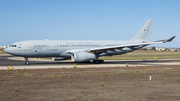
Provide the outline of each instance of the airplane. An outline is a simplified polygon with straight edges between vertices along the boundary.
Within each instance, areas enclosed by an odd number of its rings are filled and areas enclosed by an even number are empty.
[[[150,41],[150,38],[154,22],[154,20],[153,19],[149,19],[141,29],[135,37],[127,41],[113,40],[115,41],[106,40],[108,41],[103,41],[79,40],[32,40],[17,42],[12,44],[7,48],[5,50],[6,53],[16,56],[20,56],[25,58],[25,64],[29,64],[28,58],[31,57],[54,57],[51,59],[56,60],[63,60],[70,59],[74,62],[88,62],[93,59],[93,63],[97,64],[98,63],[104,63],[104,60],[100,60],[99,57],[104,56],[120,55],[134,51],[144,47],[148,45],[162,43],[170,42],[176,37],[174,36],[169,39],[162,40],[156,41]]]

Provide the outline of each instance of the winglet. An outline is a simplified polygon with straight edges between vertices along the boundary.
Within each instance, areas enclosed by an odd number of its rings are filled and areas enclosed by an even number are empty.
[[[171,37],[171,38],[167,40],[167,42],[171,42],[176,36],[175,36]]]

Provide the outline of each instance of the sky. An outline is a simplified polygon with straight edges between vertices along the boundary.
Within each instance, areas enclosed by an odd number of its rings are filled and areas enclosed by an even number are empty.
[[[20,41],[29,40],[42,40],[46,39],[53,40],[129,40],[135,36],[144,25],[148,19],[153,19],[155,20],[151,36],[151,41],[155,41],[163,39],[167,39],[173,36],[177,36],[171,43],[159,44],[153,46],[166,47],[180,47],[180,0],[0,0],[0,46],[7,45]]]

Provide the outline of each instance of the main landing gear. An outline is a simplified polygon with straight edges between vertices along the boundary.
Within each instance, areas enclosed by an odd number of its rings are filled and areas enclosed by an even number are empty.
[[[93,63],[96,64],[104,63],[104,60],[100,60],[99,58],[99,54],[95,54],[96,58],[97,59],[93,60]]]
[[[93,60],[93,63],[97,64],[104,63],[104,60]]]
[[[26,61],[25,62],[26,65],[29,65],[28,57],[24,57]]]

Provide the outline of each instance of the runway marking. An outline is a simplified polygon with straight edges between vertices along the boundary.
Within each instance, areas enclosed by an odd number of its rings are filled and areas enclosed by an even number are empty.
[[[15,69],[11,66],[7,66],[10,70],[14,70]]]
[[[158,59],[158,57],[153,57],[153,59]]]
[[[92,66],[82,65],[77,65],[80,66],[85,67],[92,68]]]

